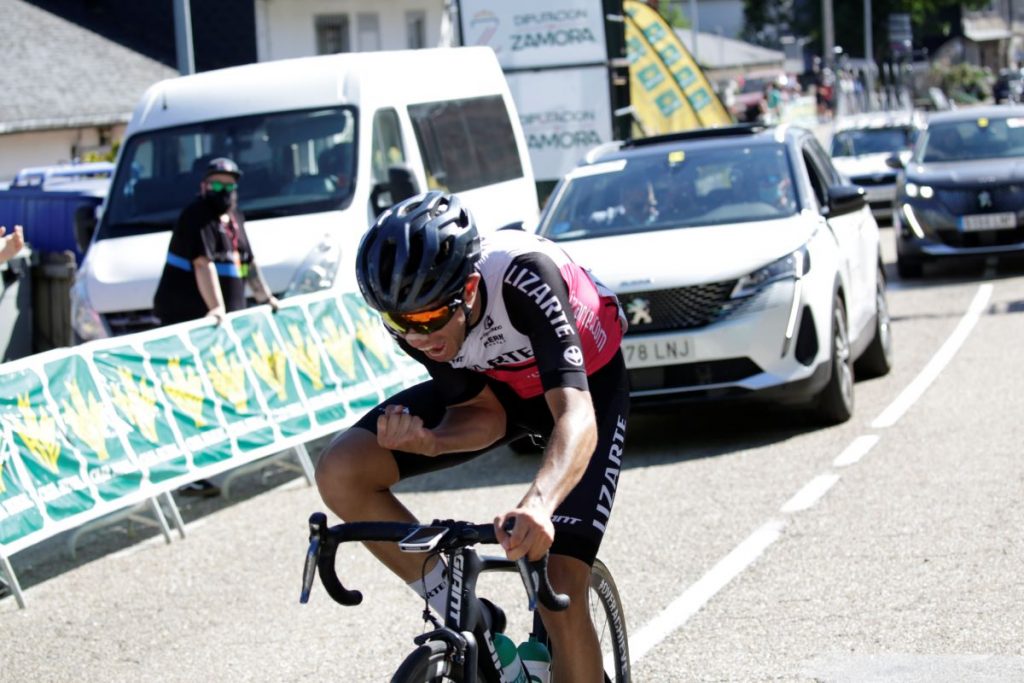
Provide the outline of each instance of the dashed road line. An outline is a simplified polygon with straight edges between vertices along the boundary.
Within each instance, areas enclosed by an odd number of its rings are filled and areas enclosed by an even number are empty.
[[[978,321],[990,298],[993,290],[993,284],[987,283],[980,286],[971,304],[952,334],[925,367],[903,391],[871,424],[872,428],[879,429],[893,426],[921,396],[951,360],[962,345]]]
[[[755,531],[629,639],[631,665],[635,664],[704,607],[710,599],[759,558],[768,547],[780,538],[786,524],[784,519],[771,519]],[[957,327],[924,368],[884,411],[871,423],[871,427],[877,429],[893,426],[921,396],[951,360],[975,326],[988,303],[993,289],[992,284],[982,284]],[[791,514],[807,510],[823,497],[840,479],[840,474],[828,472],[817,476],[805,485],[781,507],[781,513]],[[848,467],[860,461],[881,440],[879,435],[867,434],[856,437],[834,460],[832,465],[838,469]]]

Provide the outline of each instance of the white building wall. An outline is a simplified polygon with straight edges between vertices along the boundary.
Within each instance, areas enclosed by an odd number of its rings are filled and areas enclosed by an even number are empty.
[[[437,46],[440,41],[444,0],[256,0],[257,55],[259,61],[266,61],[314,55],[317,51],[315,26],[316,16],[346,14],[349,18],[349,43],[354,52],[360,49],[357,18],[360,13],[375,14],[378,18],[380,50],[404,49],[408,47],[406,11],[421,11],[425,13],[426,47]]]
[[[76,149],[80,152],[98,149],[100,142],[97,128],[87,128],[15,133],[0,135],[0,183],[7,184],[23,168],[31,166],[41,166],[71,162]],[[112,126],[109,140],[123,140],[125,125]]]

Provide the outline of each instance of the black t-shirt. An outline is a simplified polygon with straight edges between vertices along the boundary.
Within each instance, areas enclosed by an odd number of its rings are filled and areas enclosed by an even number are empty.
[[[199,291],[193,264],[194,259],[204,255],[215,264],[226,310],[232,312],[246,307],[245,282],[249,267],[253,260],[251,250],[244,227],[244,217],[240,211],[233,211],[228,222],[222,222],[201,196],[183,210],[172,232],[167,259],[154,299],[154,312],[164,325],[191,320],[205,316],[209,310]]]

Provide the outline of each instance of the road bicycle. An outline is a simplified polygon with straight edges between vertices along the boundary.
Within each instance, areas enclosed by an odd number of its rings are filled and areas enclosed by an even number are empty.
[[[415,649],[404,659],[391,679],[392,683],[477,682],[502,683],[501,669],[492,635],[505,629],[505,616],[500,607],[476,595],[477,580],[483,572],[519,570],[531,610],[539,603],[552,610],[565,609],[569,603],[569,596],[557,594],[550,585],[547,573],[547,556],[535,562],[480,555],[474,547],[478,544],[497,544],[494,525],[450,520],[435,520],[429,525],[389,522],[354,522],[328,526],[325,514],[317,512],[309,518],[309,547],[305,561],[300,602],[307,603],[314,578],[318,571],[322,585],[330,597],[342,605],[353,606],[362,602],[361,592],[343,587],[336,570],[336,555],[339,544],[355,541],[397,542],[402,551],[441,555],[446,563],[450,588],[444,619],[440,621],[427,607],[422,615],[434,628],[413,638]],[[622,604],[611,573],[599,559],[592,568],[588,597],[591,615],[602,648],[606,681],[620,683],[630,682],[630,666],[625,618]],[[538,613],[534,610],[534,635],[550,647]]]

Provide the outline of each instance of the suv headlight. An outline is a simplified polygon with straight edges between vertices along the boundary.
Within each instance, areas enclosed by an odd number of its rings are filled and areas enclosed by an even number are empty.
[[[110,333],[100,313],[92,306],[84,280],[76,277],[70,291],[71,326],[74,331],[82,341],[89,341],[109,337]]]
[[[311,249],[289,284],[283,296],[288,297],[315,292],[330,288],[335,282],[340,260],[341,251],[339,241],[332,234],[325,234],[321,242]]]
[[[731,298],[742,298],[753,294],[770,284],[780,280],[791,278],[796,280],[801,278],[810,270],[810,257],[806,245],[792,253],[753,272],[739,279],[731,294]]]
[[[915,198],[919,196],[923,199],[931,199],[934,195],[934,190],[931,186],[925,185],[919,185],[912,182],[907,182],[904,188],[906,195],[911,198]]]

